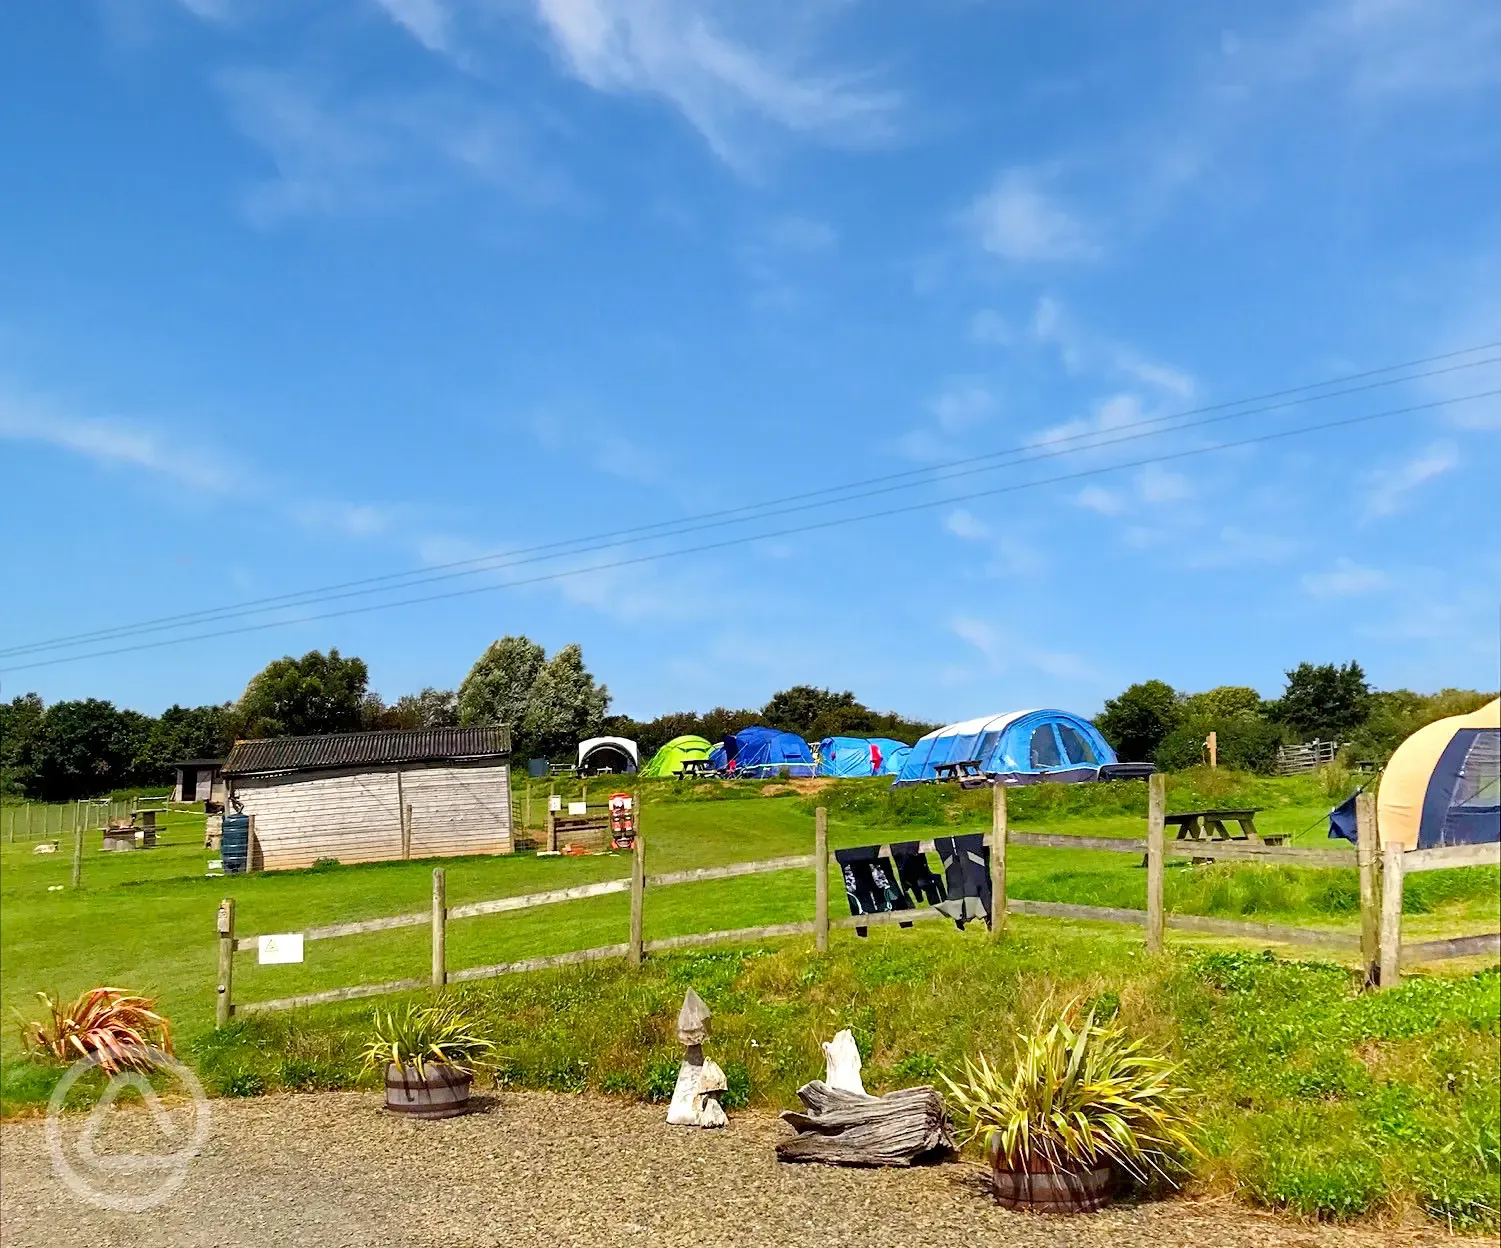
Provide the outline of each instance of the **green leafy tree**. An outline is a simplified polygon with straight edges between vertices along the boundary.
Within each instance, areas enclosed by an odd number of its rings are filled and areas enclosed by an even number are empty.
[[[519,732],[526,716],[532,689],[546,663],[545,649],[525,636],[514,637],[509,635],[492,643],[474,664],[458,690],[458,711],[461,724],[504,724],[511,728],[513,735]]]
[[[315,650],[299,658],[288,656],[274,661],[250,680],[236,708],[243,737],[252,738],[325,734],[360,730],[368,682],[368,668],[359,657],[343,658],[335,647],[326,654]]]
[[[1152,761],[1159,746],[1183,719],[1183,709],[1177,694],[1171,686],[1161,680],[1150,680],[1132,685],[1115,698],[1106,701],[1103,712],[1093,721],[1122,761],[1141,762]]]
[[[406,729],[427,729],[457,726],[459,722],[458,695],[456,691],[425,687],[420,693],[403,695],[386,711],[391,727]]]
[[[33,692],[17,696],[7,703],[0,703],[0,793],[28,793],[32,785],[35,769],[35,759],[41,740],[45,706],[40,696]]]
[[[1220,722],[1241,718],[1255,718],[1263,716],[1265,704],[1257,690],[1242,686],[1219,686],[1204,692],[1188,695],[1183,701],[1182,707],[1185,718]]]
[[[1345,740],[1363,724],[1371,710],[1370,692],[1363,670],[1357,662],[1352,661],[1341,666],[1330,664],[1315,665],[1305,662],[1286,672],[1287,683],[1282,697],[1275,705],[1275,717],[1301,740]]]
[[[225,757],[235,737],[235,715],[232,705],[185,707],[174,704],[152,721],[141,742],[133,767],[135,782],[146,785],[169,783],[172,778],[172,764],[188,759]]]
[[[44,800],[59,801],[98,795],[134,783],[133,766],[153,722],[149,718],[135,711],[121,711],[102,698],[55,702],[44,712],[39,739],[32,755],[33,773],[27,792]]]
[[[851,691],[838,692],[807,685],[798,685],[774,694],[760,713],[767,725],[808,737],[821,722],[846,722],[862,716],[868,719],[869,713]]]
[[[1351,758],[1381,763],[1385,761],[1399,744],[1418,729],[1441,718],[1474,712],[1498,695],[1475,690],[1447,689],[1427,695],[1403,689],[1375,692],[1370,695],[1366,719],[1348,739]]]
[[[523,636],[507,636],[491,644],[467,675],[458,692],[457,707],[461,724],[506,724],[511,730],[513,751],[518,757],[570,755],[579,740],[598,733],[610,705],[608,689],[597,683],[584,665],[581,648],[575,644],[564,646],[549,661],[543,647]]]
[[[542,668],[530,692],[527,710],[522,722],[523,736],[539,754],[551,757],[571,754],[579,741],[598,734],[609,706],[610,696],[606,687],[596,683],[584,664],[580,645],[570,644],[560,649]]]

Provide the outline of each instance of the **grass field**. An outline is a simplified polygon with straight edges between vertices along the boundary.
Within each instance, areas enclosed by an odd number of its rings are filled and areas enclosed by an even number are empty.
[[[1232,950],[1234,942],[1176,939],[1167,959],[1146,959],[1137,929],[1017,919],[1003,948],[946,927],[836,935],[834,953],[818,959],[808,941],[662,957],[634,977],[615,965],[511,978],[471,989],[504,1040],[505,1078],[519,1084],[659,1096],[674,1072],[669,1020],[688,981],[709,997],[738,1098],[780,1104],[818,1068],[816,1041],[853,1024],[879,1087],[926,1077],[977,1046],[998,1052],[1018,1011],[1047,992],[1097,996],[1182,1054],[1212,1110],[1200,1180],[1308,1212],[1342,1216],[1415,1202],[1446,1216],[1484,1223],[1494,1205],[1497,975],[1458,966],[1376,998],[1357,995],[1347,969],[1270,963]],[[426,909],[432,862],[390,863],[206,880],[201,817],[173,815],[155,851],[103,855],[90,838],[80,892],[69,889],[70,855],[33,855],[26,844],[0,846],[0,946],[4,1011],[27,1010],[37,988],[71,994],[103,981],[155,994],[212,1088],[222,1093],[346,1085],[357,1077],[352,1057],[370,1002],[251,1019],[212,1032],[216,904],[234,895],[239,932],[253,935]],[[654,786],[641,811],[651,873],[810,851],[814,804],[828,805],[835,847],[985,825],[990,794],[845,783],[810,797],[776,786]],[[1168,909],[1355,930],[1354,854],[1351,869],[1175,865],[1167,874]],[[617,895],[449,924],[447,961],[455,968],[624,941],[629,901]],[[244,953],[235,961],[237,1001],[426,974],[428,932],[422,927],[309,944],[304,965],[260,967]],[[799,871],[651,890],[646,905],[646,938],[812,918],[812,872]],[[1012,847],[1007,891],[1018,897],[1141,908],[1146,876],[1136,855]],[[1145,785],[1030,789],[1011,794],[1016,830],[1142,836]],[[619,877],[629,871],[626,856],[545,859],[522,855],[446,861],[450,905]],[[1169,808],[1244,802],[1265,807],[1258,825],[1322,846],[1328,797],[1315,782],[1185,777],[1170,782]],[[1417,939],[1497,928],[1501,915],[1497,871],[1427,873],[1408,881],[1405,930]],[[10,1112],[45,1099],[55,1075],[22,1059],[13,1030],[3,1040],[3,1099]],[[1468,1151],[1464,1182],[1449,1199],[1435,1194],[1442,1174],[1405,1158],[1403,1138]],[[1474,1086],[1491,1091],[1490,1117],[1476,1107]]]

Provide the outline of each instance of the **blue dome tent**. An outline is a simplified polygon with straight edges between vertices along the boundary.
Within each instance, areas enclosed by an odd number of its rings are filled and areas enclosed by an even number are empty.
[[[817,776],[866,777],[875,775],[898,774],[900,764],[912,747],[902,742],[887,738],[826,737],[819,742]]]
[[[1039,709],[973,719],[941,728],[917,741],[893,783],[908,784],[934,780],[938,764],[977,760],[982,772],[1010,784],[1025,784],[1039,781],[1074,782],[1124,776],[1146,774],[1142,767],[1119,765],[1115,753],[1089,720],[1058,709]]]
[[[784,768],[791,777],[807,778],[814,775],[814,765],[809,743],[796,734],[757,725],[747,727],[729,735],[710,752],[710,762],[716,769],[754,777],[777,776]]]

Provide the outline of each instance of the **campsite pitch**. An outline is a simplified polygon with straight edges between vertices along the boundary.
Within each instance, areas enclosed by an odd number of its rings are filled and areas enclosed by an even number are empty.
[[[421,1125],[381,1114],[377,1093],[330,1093],[216,1102],[213,1132],[184,1187],[171,1201],[146,1214],[110,1213],[82,1203],[52,1175],[41,1122],[12,1123],[0,1128],[0,1160],[6,1179],[0,1199],[0,1239],[16,1248],[64,1243],[195,1248],[304,1244],[320,1248],[381,1244],[400,1248],[588,1243],[594,1248],[707,1245],[765,1248],[880,1243],[919,1248],[985,1243],[1031,1248],[1371,1248],[1377,1245],[1481,1245],[1432,1228],[1314,1226],[1233,1206],[1180,1198],[1067,1219],[1012,1213],[994,1205],[980,1167],[966,1163],[883,1171],[778,1164],[771,1149],[786,1129],[768,1112],[737,1113],[726,1130],[714,1132],[666,1127],[661,1108],[590,1096],[508,1092],[469,1117]],[[101,1133],[100,1152],[148,1135],[149,1117],[139,1109],[123,1109]]]

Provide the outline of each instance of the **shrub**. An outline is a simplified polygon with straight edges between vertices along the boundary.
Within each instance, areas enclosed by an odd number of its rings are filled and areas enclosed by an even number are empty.
[[[365,1070],[375,1070],[388,1064],[415,1067],[419,1078],[425,1077],[426,1064],[443,1062],[468,1071],[495,1047],[493,1043],[478,1033],[475,1019],[461,1002],[449,1001],[426,1006],[410,1003],[404,1013],[373,1011],[371,1027],[372,1033],[362,1052]]]
[[[1216,719],[1194,718],[1182,723],[1165,736],[1154,755],[1154,760],[1163,771],[1180,771],[1200,765],[1206,754],[1204,742],[1210,730],[1217,734],[1217,763],[1223,768],[1266,775],[1273,771],[1282,734],[1279,726],[1259,718],[1239,717]]]
[[[172,1048],[169,1020],[154,1011],[155,1000],[110,987],[95,987],[71,1002],[52,998],[40,991],[37,995],[50,1016],[42,1021],[22,1020],[21,1027],[23,1042],[34,1055],[65,1063],[82,1058],[95,1058],[102,1069],[112,1075],[123,1069],[149,1070],[156,1064],[147,1048],[170,1054]]]
[[[943,1077],[957,1101],[966,1141],[978,1141],[1009,1166],[1022,1170],[1041,1160],[1057,1171],[1114,1163],[1141,1184],[1156,1177],[1170,1180],[1185,1158],[1196,1152],[1184,1108],[1189,1093],[1173,1081],[1178,1069],[1164,1057],[1144,1052],[1141,1040],[1130,1040],[1120,1024],[1100,1024],[1092,1011],[1080,1026],[1071,1021],[1076,1008],[1071,1004],[1049,1025],[1039,1013],[1031,1034],[1018,1037],[1014,1073],[1008,1081],[981,1055],[977,1062],[966,1060],[962,1082]]]

